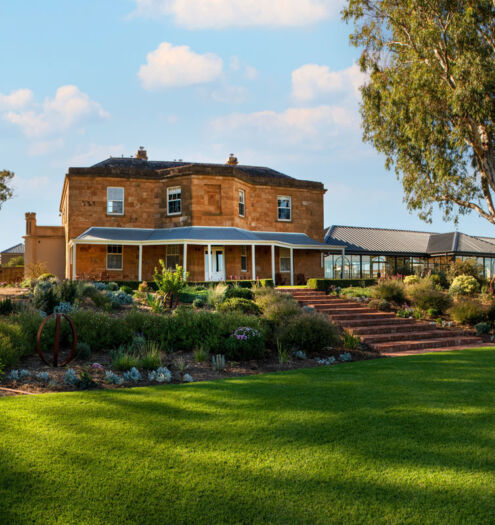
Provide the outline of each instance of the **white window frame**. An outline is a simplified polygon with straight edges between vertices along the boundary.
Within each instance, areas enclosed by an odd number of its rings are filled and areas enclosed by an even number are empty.
[[[245,273],[248,272],[248,262],[247,247],[245,246],[241,246],[241,272]],[[243,258],[245,261],[245,269],[243,269]]]
[[[165,260],[166,266],[167,269],[175,271],[177,265],[180,265],[181,245],[177,245],[173,244],[175,245],[167,245],[166,248],[166,256]],[[169,265],[169,257],[177,257],[177,262],[173,265]]]
[[[245,200],[245,190],[241,189],[239,189],[238,196],[238,208],[239,216],[241,217],[245,217],[245,205],[246,207]],[[243,212],[241,214],[241,205],[242,207]]]
[[[182,193],[181,188],[180,186],[177,186],[173,187],[167,188],[167,215],[170,216],[177,216],[182,214]],[[179,204],[180,210],[175,212],[170,212],[170,203],[173,202],[177,202],[178,200]],[[170,195],[177,192],[181,195],[179,199],[170,200]]]
[[[291,264],[290,249],[288,248],[284,248],[280,247],[279,250],[279,267],[280,273],[290,273],[291,269]],[[288,267],[285,271],[282,266],[282,260],[287,260],[288,262]],[[283,256],[286,252],[287,256]]]
[[[106,270],[109,271],[122,271],[123,269],[123,245],[107,245],[106,264]],[[111,255],[120,255],[120,257],[121,263],[120,268],[110,268],[109,265],[109,256]],[[115,247],[120,248],[120,253],[111,252],[108,250],[112,247]]]
[[[106,209],[107,215],[114,216],[123,216],[125,211],[125,191],[124,187],[107,187],[107,207]],[[109,198],[109,194],[110,190],[122,190],[122,200],[110,200]],[[110,202],[114,203],[115,202],[121,202],[122,204],[122,212],[115,212],[109,211],[109,204]]]
[[[290,196],[277,196],[277,220],[283,222],[291,222],[292,220],[292,200]],[[286,210],[288,209],[289,211],[289,218],[280,218],[280,210]],[[289,202],[289,208],[281,207],[279,201],[282,199],[287,199]]]

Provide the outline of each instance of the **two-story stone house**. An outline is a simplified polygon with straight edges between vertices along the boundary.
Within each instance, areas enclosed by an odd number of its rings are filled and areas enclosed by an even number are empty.
[[[60,206],[62,220],[66,278],[132,281],[150,280],[159,259],[165,260],[168,267],[180,265],[189,273],[191,281],[269,278],[287,284],[324,275],[323,254],[332,248],[323,243],[323,196],[326,191],[320,182],[298,180],[268,168],[239,165],[233,156],[224,164],[149,161],[145,150],[141,148],[135,158],[110,158],[89,168],[70,168],[65,177]],[[26,214],[29,232],[37,232],[34,214]],[[26,247],[39,241],[35,233],[26,233]]]

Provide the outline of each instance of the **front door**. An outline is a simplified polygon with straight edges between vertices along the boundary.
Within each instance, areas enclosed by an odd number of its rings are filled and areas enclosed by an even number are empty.
[[[205,263],[205,281],[224,281],[226,276],[225,275],[224,247],[211,247],[211,276],[209,279],[208,273],[209,269],[208,262],[208,249],[205,250],[205,255],[204,259]]]

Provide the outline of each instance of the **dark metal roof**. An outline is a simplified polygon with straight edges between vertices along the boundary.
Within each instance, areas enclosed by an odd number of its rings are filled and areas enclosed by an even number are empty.
[[[333,245],[338,244],[346,248],[346,251],[362,253],[378,253],[420,255],[451,254],[482,255],[495,255],[495,239],[487,238],[480,238],[459,232],[437,233],[422,232],[402,230],[345,226],[333,226],[326,230],[325,242]]]
[[[92,166],[92,168],[111,167],[131,168],[145,170],[166,170],[179,167],[188,166],[199,166],[207,168],[223,168],[227,167],[246,175],[271,177],[285,179],[294,179],[292,177],[267,167],[240,165],[231,165],[211,163],[204,163],[177,161],[152,161],[129,157],[111,157]]]
[[[0,253],[5,254],[16,254],[23,255],[25,250],[24,243],[20,243],[18,244],[0,252]]]
[[[230,227],[211,227],[191,226],[189,227],[181,227],[157,229],[122,228],[114,228],[92,227],[75,239],[79,241],[103,241],[116,243],[135,242],[145,242],[150,243],[154,242],[181,241],[228,242],[245,242],[276,243],[309,248],[329,248],[329,246],[311,238],[303,233],[264,232],[252,231]]]

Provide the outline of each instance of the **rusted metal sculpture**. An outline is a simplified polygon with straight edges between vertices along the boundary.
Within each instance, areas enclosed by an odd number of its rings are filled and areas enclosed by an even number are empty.
[[[72,320],[65,314],[52,314],[44,319],[37,333],[37,352],[43,362],[49,366],[57,367],[66,365],[75,358],[76,354],[77,340],[77,334]],[[41,349],[41,336],[46,323],[46,322],[55,315],[56,322],[54,342],[52,363],[50,364],[44,355]],[[72,333],[72,346],[69,354],[66,360],[59,365],[58,362],[58,358],[60,343],[60,332],[61,318],[64,317],[70,325]]]

